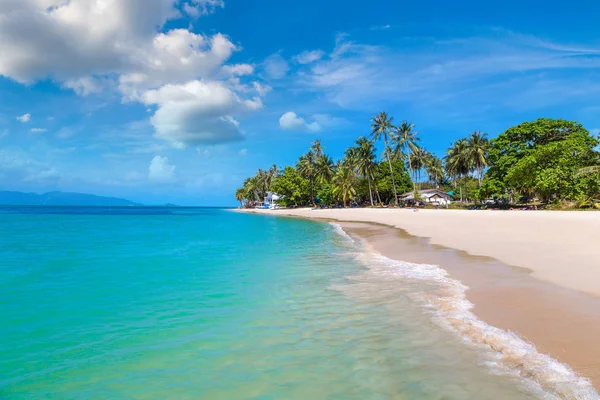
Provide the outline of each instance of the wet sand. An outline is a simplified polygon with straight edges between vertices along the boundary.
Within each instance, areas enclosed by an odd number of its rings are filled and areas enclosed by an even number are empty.
[[[467,299],[474,304],[473,313],[490,325],[516,333],[536,346],[539,351],[569,365],[575,372],[591,380],[596,389],[600,389],[600,325],[600,298],[536,279],[528,269],[509,266],[489,257],[473,256],[461,251],[429,243],[429,239],[413,236],[399,229],[382,225],[348,222],[341,222],[341,227],[352,236],[365,239],[373,249],[389,258],[416,263],[436,264],[448,271],[451,278],[457,279],[469,287],[466,293]]]

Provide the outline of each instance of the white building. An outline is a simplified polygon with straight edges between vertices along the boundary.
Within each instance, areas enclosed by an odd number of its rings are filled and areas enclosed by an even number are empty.
[[[279,206],[279,205],[275,203],[279,200],[284,196],[282,196],[276,193],[271,192],[267,192],[267,196],[265,196],[263,204],[264,208],[272,209],[280,207]]]
[[[446,206],[452,202],[452,196],[439,189],[429,189],[427,190],[420,190],[416,192],[418,192],[417,201],[423,203]],[[415,201],[414,192],[409,192],[401,196],[401,199],[409,203],[414,203]]]

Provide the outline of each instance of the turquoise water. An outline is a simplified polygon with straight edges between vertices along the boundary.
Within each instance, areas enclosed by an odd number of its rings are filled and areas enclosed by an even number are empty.
[[[328,224],[300,220],[257,216],[216,209],[144,209],[0,208],[0,395],[2,399],[454,399],[543,398],[547,396],[515,375],[495,373],[482,362],[481,351],[436,325],[412,294],[417,292],[399,282],[360,277],[367,269],[357,256],[360,249]]]

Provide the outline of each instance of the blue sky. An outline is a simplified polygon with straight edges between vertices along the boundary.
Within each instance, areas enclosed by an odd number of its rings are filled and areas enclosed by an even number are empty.
[[[409,2],[397,1],[347,1],[147,0],[3,0],[0,9],[0,189],[42,192],[53,190],[74,191],[123,197],[147,204],[234,205],[233,191],[258,168],[293,163],[314,139],[321,139],[328,153],[338,158],[357,136],[369,134],[369,117],[385,109],[398,122],[405,119],[416,124],[423,146],[440,156],[452,141],[478,129],[493,137],[516,123],[541,117],[575,119],[597,134],[600,124],[600,28],[595,17],[600,14],[598,2],[507,1],[499,2],[452,1]]]

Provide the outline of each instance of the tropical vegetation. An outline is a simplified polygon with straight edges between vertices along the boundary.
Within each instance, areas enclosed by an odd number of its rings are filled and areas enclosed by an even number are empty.
[[[246,179],[235,195],[242,206],[252,207],[261,203],[269,191],[281,195],[279,202],[282,206],[357,206],[400,205],[403,194],[413,192],[415,199],[419,198],[419,191],[432,188],[442,190],[453,196],[457,204],[490,204],[506,206],[536,202],[541,205],[584,207],[597,206],[600,201],[600,154],[598,150],[599,140],[579,123],[565,120],[544,118],[514,126],[490,140],[486,134],[476,130],[453,142],[439,158],[421,145],[415,125],[407,121],[394,125],[394,119],[384,111],[371,118],[370,135],[357,138],[338,161],[326,154],[320,141],[316,140],[294,165],[280,168],[274,165],[266,170],[259,169],[255,175]],[[384,145],[380,154],[377,150],[378,142]]]

